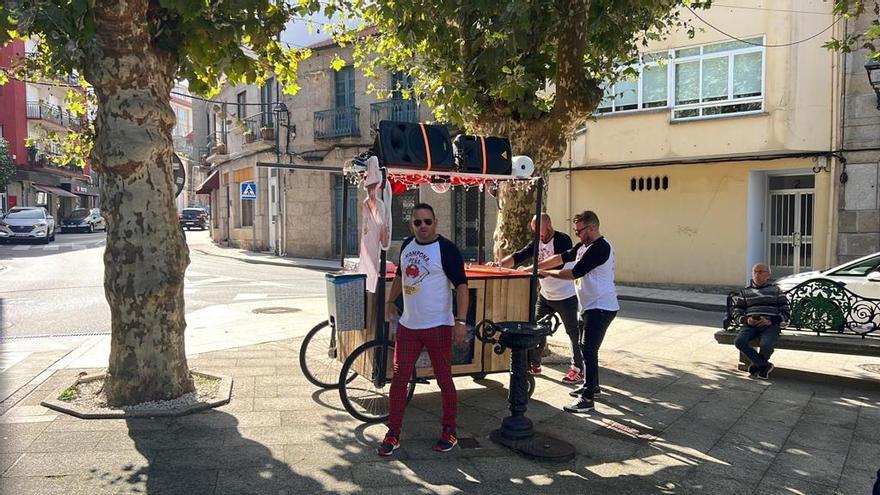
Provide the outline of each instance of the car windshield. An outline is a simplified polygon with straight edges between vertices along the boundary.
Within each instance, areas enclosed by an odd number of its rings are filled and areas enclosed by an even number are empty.
[[[182,214],[186,217],[195,217],[201,214],[205,214],[203,210],[195,209],[185,209]]]
[[[12,210],[7,214],[5,218],[10,219],[43,219],[44,217],[42,210],[36,209],[23,209],[21,210]]]
[[[86,209],[78,209],[71,212],[68,218],[75,219],[81,219],[86,217],[90,215],[90,210]]]
[[[854,264],[847,265],[842,268],[830,273],[830,275],[839,276],[864,276],[871,272],[876,271],[880,268],[880,254]]]

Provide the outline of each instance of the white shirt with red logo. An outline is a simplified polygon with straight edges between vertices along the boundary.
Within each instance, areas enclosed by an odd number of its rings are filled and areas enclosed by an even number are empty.
[[[406,239],[402,245],[397,275],[402,277],[402,287],[404,307],[399,323],[410,329],[425,329],[440,326],[450,326],[454,325],[453,304],[453,289],[463,283],[467,283],[462,256],[455,244],[441,236],[432,242],[422,245],[413,237]]]

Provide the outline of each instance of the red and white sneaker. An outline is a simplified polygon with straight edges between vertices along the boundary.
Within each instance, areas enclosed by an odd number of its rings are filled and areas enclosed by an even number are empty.
[[[562,378],[562,382],[573,384],[583,382],[584,378],[579,369],[573,366],[571,366],[567,374]]]
[[[531,375],[541,375],[542,371],[541,366],[539,365],[529,365],[529,370],[528,370]]]

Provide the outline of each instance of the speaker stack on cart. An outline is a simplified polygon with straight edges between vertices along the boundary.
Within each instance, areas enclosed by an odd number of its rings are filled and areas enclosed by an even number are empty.
[[[453,143],[458,164],[458,172],[495,175],[511,175],[512,169],[512,153],[509,139],[493,136],[457,135]]]
[[[408,122],[380,121],[377,139],[379,144],[378,154],[381,165],[390,168],[400,168],[433,171],[450,172],[454,170],[455,164],[452,147],[448,131],[444,126]]]
[[[514,160],[509,139],[493,136],[457,135],[453,143],[445,126],[428,124],[382,120],[379,124],[378,134],[374,148],[382,166],[390,168],[409,169],[432,172],[456,172],[474,174],[507,176],[516,175],[521,177],[530,176],[533,170],[533,164]]]

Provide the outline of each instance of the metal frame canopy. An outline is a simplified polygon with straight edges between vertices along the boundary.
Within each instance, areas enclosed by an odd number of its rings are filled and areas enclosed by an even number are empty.
[[[480,196],[479,217],[479,246],[478,263],[484,262],[485,224],[485,185],[490,184],[510,183],[520,185],[525,189],[537,186],[535,211],[536,223],[533,241],[533,264],[530,278],[529,321],[535,323],[535,301],[537,294],[538,266],[544,181],[542,177],[520,177],[509,175],[498,175],[452,172],[380,167],[382,175],[381,186],[384,190],[386,180],[392,180],[414,186],[437,183],[446,183],[453,187],[480,187],[482,192]],[[256,166],[261,167],[320,172],[341,173],[353,182],[357,183],[363,181],[366,171],[365,167],[355,166],[337,167],[302,165],[286,163],[257,162]],[[380,250],[379,277],[376,288],[376,321],[377,337],[383,341],[388,337],[378,329],[384,328],[384,317],[385,287],[387,264],[387,254],[385,250]],[[340,252],[340,265],[344,268],[348,217],[348,180],[344,180],[342,187],[343,202]]]

